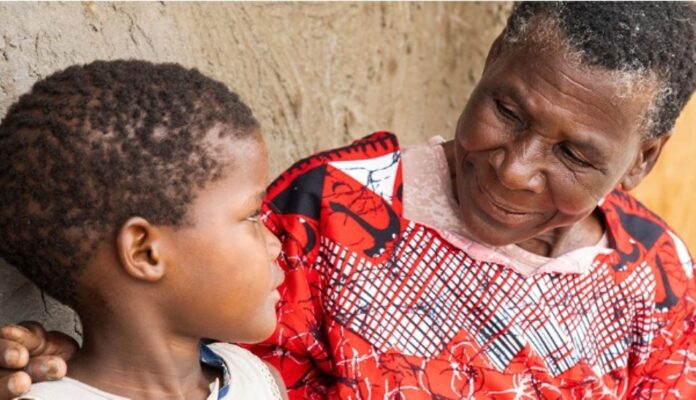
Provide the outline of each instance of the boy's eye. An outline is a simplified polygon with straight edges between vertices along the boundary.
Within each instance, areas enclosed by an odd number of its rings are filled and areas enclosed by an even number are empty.
[[[257,209],[250,215],[245,219],[248,221],[254,223],[258,223],[260,219],[261,214],[261,210],[259,209]]]

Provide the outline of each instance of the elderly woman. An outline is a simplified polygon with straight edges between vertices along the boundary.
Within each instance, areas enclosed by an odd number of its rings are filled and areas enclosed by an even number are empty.
[[[490,49],[484,72],[459,121],[454,142],[433,138],[427,144],[401,149],[394,135],[381,131],[340,149],[324,152],[297,163],[269,186],[267,224],[285,243],[280,261],[287,273],[276,334],[254,350],[278,367],[293,398],[626,398],[696,398],[696,293],[692,260],[682,241],[664,222],[628,194],[654,166],[680,112],[696,87],[696,11],[692,3],[524,3],[515,6],[506,28]],[[55,347],[61,338],[44,340],[39,327],[30,332],[7,326],[0,350],[27,352],[17,343]]]

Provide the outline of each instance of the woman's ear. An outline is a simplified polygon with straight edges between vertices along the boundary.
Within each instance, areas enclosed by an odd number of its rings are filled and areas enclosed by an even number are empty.
[[[641,147],[632,167],[620,182],[621,187],[625,190],[632,190],[643,180],[652,169],[656,163],[664,146],[671,136],[671,132],[654,138],[642,140]]]
[[[157,229],[146,220],[140,217],[132,217],[123,224],[117,235],[117,250],[120,262],[122,267],[127,274],[134,278],[150,282],[155,282],[160,280],[164,275],[165,271],[164,264],[159,252],[159,233]]]

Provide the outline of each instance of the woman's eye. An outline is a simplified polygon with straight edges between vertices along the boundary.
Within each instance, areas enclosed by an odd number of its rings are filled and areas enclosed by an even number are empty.
[[[592,165],[578,156],[570,149],[566,146],[561,146],[560,148],[562,153],[565,158],[574,163],[577,165],[584,167],[592,167]]]
[[[513,121],[517,122],[521,122],[521,120],[517,115],[516,113],[506,106],[500,101],[499,100],[495,100],[496,107],[499,113],[503,115],[506,118]]]

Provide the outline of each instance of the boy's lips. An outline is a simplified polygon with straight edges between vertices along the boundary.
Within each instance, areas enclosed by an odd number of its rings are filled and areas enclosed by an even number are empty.
[[[278,278],[276,283],[272,286],[273,290],[274,291],[278,291],[279,287],[284,283],[285,279],[285,274],[277,263],[273,262],[273,267],[279,271],[279,278]]]
[[[277,281],[273,286],[273,288],[271,292],[271,297],[273,298],[273,302],[275,303],[279,302],[281,297],[280,292],[280,286],[284,283],[285,277],[285,275],[277,264],[274,263],[274,267],[281,271],[280,273],[280,277]]]

